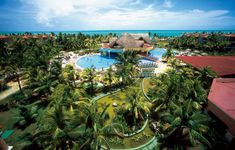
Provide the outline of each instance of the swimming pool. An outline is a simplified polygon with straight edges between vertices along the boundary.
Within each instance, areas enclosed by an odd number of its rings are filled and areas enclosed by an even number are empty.
[[[156,48],[153,50],[149,51],[149,55],[154,57],[158,57],[160,60],[162,57],[162,55],[167,51],[163,48]]]
[[[111,58],[105,56],[97,55],[87,55],[89,56],[84,56],[80,58],[75,62],[77,66],[83,69],[86,68],[91,68],[89,67],[93,66],[97,69],[102,69],[103,67],[103,69],[107,68],[115,63],[116,61],[115,59],[111,57]]]
[[[89,67],[93,66],[97,69],[104,69],[109,67],[117,62],[115,58],[112,57],[110,58],[106,56],[98,55],[87,55],[89,56],[84,56],[78,59],[75,63],[75,65],[79,68],[83,69],[86,68],[91,68]],[[153,63],[153,61],[145,59],[140,59],[140,63]]]

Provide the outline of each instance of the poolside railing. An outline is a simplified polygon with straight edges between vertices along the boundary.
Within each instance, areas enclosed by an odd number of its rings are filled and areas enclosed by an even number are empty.
[[[138,67],[143,68],[157,68],[159,66],[157,64],[153,62],[154,63],[140,63],[138,66]]]
[[[140,57],[145,59],[154,61],[158,61],[160,59],[158,57],[150,56],[145,56],[141,55]]]

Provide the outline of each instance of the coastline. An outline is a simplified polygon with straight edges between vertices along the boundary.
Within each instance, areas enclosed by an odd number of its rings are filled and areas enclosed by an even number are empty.
[[[18,34],[24,34],[25,32],[29,32],[33,34],[43,34],[41,33],[49,34],[52,32],[56,34],[60,33],[74,34],[81,33],[85,34],[90,35],[98,34],[107,35],[110,33],[116,34],[120,36],[121,35],[125,32],[132,33],[146,33],[150,32],[152,34],[150,35],[156,34],[160,36],[171,36],[173,37],[182,35],[184,33],[189,33],[200,32],[198,33],[207,32],[215,32],[231,33],[229,32],[235,33],[235,30],[79,30],[75,31],[76,30],[72,31],[0,31],[0,35],[9,34],[13,34],[11,33]]]

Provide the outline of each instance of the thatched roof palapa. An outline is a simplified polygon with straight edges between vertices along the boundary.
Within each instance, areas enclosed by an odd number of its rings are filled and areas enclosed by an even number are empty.
[[[146,44],[150,44],[150,39],[148,35],[149,34],[134,34],[124,33],[122,37],[115,39],[117,38],[110,40],[109,46],[111,47],[115,47],[113,46],[117,45],[126,49],[127,50],[139,50],[143,49],[143,48],[145,44],[146,42]]]
[[[137,45],[136,41],[130,34],[126,33],[124,33],[122,37],[119,38],[116,42],[117,44],[125,48],[138,48],[141,47]]]

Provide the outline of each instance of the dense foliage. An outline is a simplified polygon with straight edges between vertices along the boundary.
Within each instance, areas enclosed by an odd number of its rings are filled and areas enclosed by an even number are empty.
[[[223,36],[223,33],[218,33],[204,34],[196,33],[188,35],[186,34],[179,37],[176,37],[170,40],[169,44],[175,48],[180,50],[181,49],[189,49],[187,48],[193,49],[200,50],[204,52],[208,52],[212,54],[221,53],[219,54],[228,53],[228,51],[233,50],[231,51],[233,55],[234,53],[234,49],[228,49],[228,47],[230,47],[231,42],[227,38]]]
[[[14,108],[17,114],[14,120],[14,127],[22,130],[33,124],[35,130],[24,135],[23,139],[28,142],[24,145],[24,149],[92,149],[99,150],[103,144],[108,148],[110,148],[108,140],[113,137],[123,138],[124,133],[131,133],[141,128],[145,120],[149,117],[157,125],[156,135],[162,147],[186,149],[193,146],[197,146],[201,144],[208,148],[215,148],[213,141],[216,141],[216,132],[208,132],[213,119],[205,112],[204,106],[206,106],[208,90],[210,86],[212,78],[216,77],[216,74],[208,68],[196,71],[189,67],[179,67],[176,62],[172,60],[173,54],[172,48],[170,46],[165,56],[173,68],[164,74],[151,78],[152,87],[148,94],[152,101],[152,105],[143,97],[143,93],[138,89],[130,89],[126,88],[133,83],[138,76],[139,70],[138,66],[139,58],[136,52],[131,51],[127,51],[117,56],[117,63],[113,66],[99,74],[93,66],[80,72],[75,71],[72,65],[67,65],[62,69],[60,54],[64,51],[74,51],[81,54],[92,52],[96,52],[99,44],[103,41],[107,41],[112,35],[105,36],[101,35],[67,34],[60,33],[56,35],[52,33],[48,38],[29,38],[25,39],[20,36],[11,36],[11,40],[6,43],[0,43],[0,76],[5,80],[0,80],[0,91],[6,86],[5,82],[15,79],[18,83],[20,92],[15,94],[8,98],[9,102],[1,107]],[[105,104],[99,107],[97,102],[90,99],[104,91],[108,91],[112,91],[117,88],[126,90],[125,103],[118,108],[115,115],[114,121],[110,123],[106,123],[110,116],[107,112],[110,104]],[[194,48],[206,48],[202,45],[197,45],[195,39],[187,41],[175,38],[172,45],[176,47],[191,47],[190,42],[195,41]],[[210,42],[217,43],[217,35],[212,35],[206,43],[210,46]],[[103,91],[98,88],[98,83],[104,83]],[[214,48],[220,49],[221,45],[217,44]]]
[[[210,69],[206,68],[198,71],[193,70],[190,66],[186,67],[182,67],[174,68],[165,73],[151,79],[151,83],[152,87],[148,93],[149,97],[153,100],[152,112],[151,116],[153,120],[156,132],[159,138],[160,146],[162,148],[166,147],[168,148],[187,149],[190,147],[196,147],[201,146],[209,148],[215,148],[212,142],[215,137],[212,138],[212,136],[208,137],[209,128],[213,128],[213,122],[211,117],[207,113],[204,107],[206,106],[207,102],[207,94],[211,80],[215,76],[214,72],[210,71],[204,71]],[[201,76],[207,76],[207,80],[202,80]],[[218,133],[214,130],[215,132],[210,135],[214,135]]]

